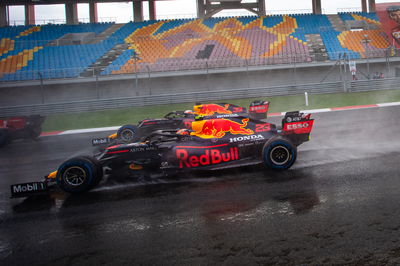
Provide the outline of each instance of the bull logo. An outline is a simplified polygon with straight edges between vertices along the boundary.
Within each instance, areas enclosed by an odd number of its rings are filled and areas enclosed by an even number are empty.
[[[251,135],[255,132],[254,131],[246,128],[249,118],[244,118],[246,119],[242,119],[242,123],[237,122],[227,119],[215,119],[199,121],[192,122],[192,129],[196,132],[190,134],[203,138],[220,138],[224,137],[226,133],[236,134]]]
[[[201,115],[208,116],[216,114],[214,113],[221,114],[232,114],[232,113],[229,109],[228,111],[229,105],[229,104],[222,105],[214,104],[205,104],[201,105],[196,105],[194,106],[194,110],[196,114]]]

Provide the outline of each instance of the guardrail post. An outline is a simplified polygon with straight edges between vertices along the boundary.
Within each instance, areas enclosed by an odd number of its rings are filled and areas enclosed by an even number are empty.
[[[308,108],[309,105],[309,101],[308,94],[307,92],[303,93],[305,94],[305,104]]]
[[[148,65],[146,65],[146,66],[148,73],[148,83],[149,95],[152,95],[152,92],[150,82],[151,79],[150,74],[150,69]]]
[[[40,79],[41,95],[41,103],[44,104],[44,90],[43,81],[43,77],[41,73],[42,72],[38,72],[38,75]]]
[[[343,90],[345,93],[348,92],[347,85],[347,81],[345,80],[342,81],[343,85]]]
[[[386,64],[387,70],[386,70],[387,72],[386,77],[388,77],[389,79],[390,75],[390,50],[388,49],[392,49],[390,47],[385,50]]]
[[[210,91],[210,87],[209,74],[208,61],[204,62],[206,63],[206,70],[207,84],[207,90]]]
[[[294,85],[297,86],[297,72],[296,59],[297,59],[295,54],[294,65],[293,70],[294,74],[293,72],[294,76]]]
[[[96,85],[97,95],[97,99],[100,99],[100,90],[98,85],[99,71],[96,71],[95,80],[96,78]]]
[[[347,58],[347,54],[345,52],[343,55],[343,76],[344,74],[343,79],[343,90],[345,93],[348,92],[347,85],[347,69],[348,63],[346,59]]]
[[[249,60],[245,59],[246,67],[246,75],[247,83],[247,87],[250,88],[249,72],[249,66],[248,61]]]
[[[340,81],[343,81],[344,80],[343,76],[342,67],[342,54],[339,54],[339,67]]]

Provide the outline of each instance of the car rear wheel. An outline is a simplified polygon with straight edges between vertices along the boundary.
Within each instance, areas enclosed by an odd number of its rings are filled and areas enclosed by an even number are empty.
[[[103,173],[102,168],[98,161],[94,158],[86,156],[80,156],[69,159],[65,162],[58,168],[56,180],[59,187],[63,190],[70,193],[81,193],[89,190],[95,186],[99,183],[102,177]]]
[[[41,134],[42,130],[40,126],[35,126],[37,127],[33,127],[30,132],[30,135],[32,139],[37,140]]]
[[[283,170],[289,169],[294,163],[296,161],[297,153],[297,148],[289,141],[285,139],[281,138],[273,138],[267,142],[264,146],[263,151],[263,156],[262,154],[264,164],[272,169]]]
[[[2,147],[6,145],[10,140],[9,132],[8,130],[3,128],[4,129],[0,129],[0,147]]]
[[[131,142],[135,140],[136,139],[137,127],[133,125],[125,125],[121,127],[120,127],[117,133],[117,138],[125,142]]]

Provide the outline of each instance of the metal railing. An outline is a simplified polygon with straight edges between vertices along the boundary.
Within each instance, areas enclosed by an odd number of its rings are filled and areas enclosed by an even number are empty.
[[[106,99],[53,103],[43,104],[0,107],[0,114],[3,116],[9,116],[33,114],[37,114],[46,115],[58,113],[67,113],[93,111],[109,109],[171,104],[189,102],[197,102],[214,101],[233,99],[266,97],[284,95],[295,95],[307,93],[312,94],[320,94],[346,92],[356,92],[376,90],[398,89],[398,85],[400,82],[400,78],[391,78],[389,79],[355,81],[344,81],[321,83],[303,84],[288,86],[281,86],[237,89],[225,90],[167,94]]]
[[[54,18],[50,19],[36,19],[35,21],[35,25],[50,25],[48,24],[59,25],[66,24],[66,19],[57,19]],[[101,17],[97,19],[99,23],[108,22],[117,22],[117,17]],[[9,26],[25,26],[26,21],[24,20],[11,20],[9,24],[11,25]],[[78,18],[78,23],[90,23],[90,18]],[[122,22],[126,23],[124,19]],[[130,21],[127,18],[126,21]]]

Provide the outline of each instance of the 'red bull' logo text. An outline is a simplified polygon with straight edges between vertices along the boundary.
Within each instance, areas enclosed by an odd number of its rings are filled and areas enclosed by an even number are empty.
[[[205,149],[203,154],[199,155],[190,155],[187,149],[176,149],[176,156],[178,160],[179,164],[179,168],[189,168],[193,167],[206,166],[216,164],[237,160],[239,159],[238,147],[232,147],[228,151],[224,152],[218,149]]]
[[[233,113],[229,110],[228,111],[229,105],[230,104],[226,104],[222,106],[217,104],[202,104],[204,105],[200,105],[194,106],[194,110],[196,114],[208,116],[213,115],[216,113],[219,114],[229,114]]]
[[[203,138],[222,138],[227,133],[235,134],[252,135],[254,131],[246,128],[247,124],[249,120],[248,118],[242,119],[242,123],[236,122],[228,119],[219,119],[215,119],[199,121],[192,122],[192,128],[195,132],[191,134]]]

